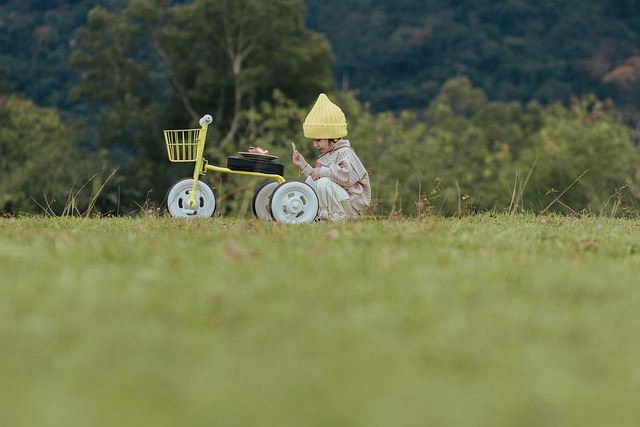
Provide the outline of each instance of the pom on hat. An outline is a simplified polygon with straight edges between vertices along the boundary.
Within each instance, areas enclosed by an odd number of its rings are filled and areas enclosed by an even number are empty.
[[[342,110],[336,105],[323,93],[321,93],[313,107],[307,116],[303,124],[303,133],[306,138],[315,139],[335,139],[347,136],[347,124],[345,116]]]

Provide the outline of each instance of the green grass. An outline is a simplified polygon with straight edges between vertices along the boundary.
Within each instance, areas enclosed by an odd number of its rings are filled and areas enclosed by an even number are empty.
[[[184,222],[167,219],[2,219],[0,225],[0,425],[7,426],[469,426],[568,426],[636,425],[640,412],[636,403],[640,392],[640,238],[638,222],[626,220],[486,216],[416,222],[362,221],[354,224],[293,226],[229,219]]]

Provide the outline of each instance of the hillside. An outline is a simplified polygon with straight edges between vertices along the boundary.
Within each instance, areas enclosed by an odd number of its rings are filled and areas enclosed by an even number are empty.
[[[418,0],[382,1],[341,0],[305,0],[309,13],[307,22],[310,27],[325,34],[331,42],[336,56],[335,74],[339,86],[356,91],[361,100],[370,101],[375,111],[425,107],[446,79],[459,75],[466,75],[493,99],[528,101],[533,99],[541,101],[566,100],[573,95],[594,93],[602,97],[612,97],[621,105],[632,103],[640,75],[640,2],[635,0],[621,1],[558,1],[536,2],[514,1],[505,3],[466,1],[453,3],[441,0],[426,3]],[[41,104],[65,109],[70,107],[67,93],[76,77],[68,69],[67,58],[75,43],[74,32],[85,20],[87,12],[98,3],[116,9],[125,0],[73,1],[5,0],[0,4],[0,66],[6,67],[14,89]]]
[[[540,101],[567,100],[570,96],[588,93],[612,97],[622,104],[634,101],[627,91],[632,87],[637,89],[640,76],[639,38],[640,22],[640,1],[583,1],[579,0],[534,2],[522,1],[499,2],[489,1],[470,1],[452,2],[441,0],[428,2],[412,0],[376,1],[344,0],[307,0],[310,26],[326,34],[333,46],[337,59],[336,74],[339,84],[358,91],[361,99],[371,101],[375,110],[414,108],[425,105],[446,79],[456,75],[466,75],[494,99],[528,101],[534,99]]]

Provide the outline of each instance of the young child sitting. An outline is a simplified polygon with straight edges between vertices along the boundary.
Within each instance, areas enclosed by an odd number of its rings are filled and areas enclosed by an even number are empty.
[[[371,195],[370,182],[368,173],[348,141],[342,138],[347,135],[347,125],[344,113],[338,106],[331,102],[325,94],[320,94],[315,104],[303,123],[303,132],[305,137],[311,139],[315,148],[321,152],[313,169],[299,152],[294,151],[292,160],[302,171],[307,178],[306,182],[313,187],[318,196],[319,202],[318,220],[345,221],[356,217],[364,212],[370,204]]]

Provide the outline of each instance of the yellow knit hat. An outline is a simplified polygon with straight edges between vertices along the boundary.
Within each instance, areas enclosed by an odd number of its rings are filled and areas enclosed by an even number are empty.
[[[321,93],[313,107],[307,116],[303,124],[303,133],[306,138],[315,139],[332,139],[341,138],[347,136],[347,124],[345,116],[342,110],[336,105],[323,93]]]

